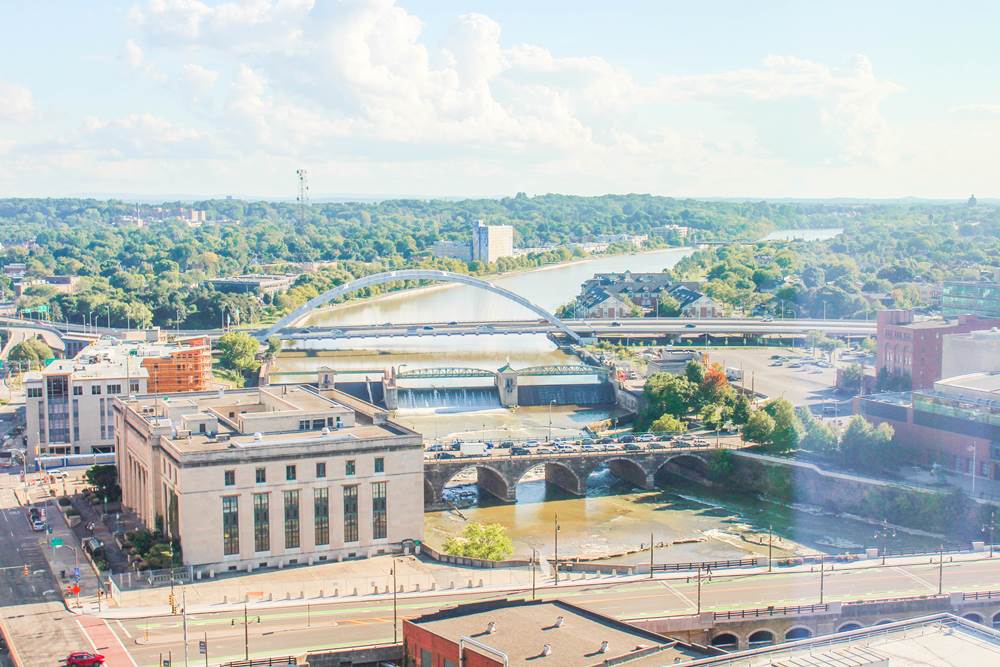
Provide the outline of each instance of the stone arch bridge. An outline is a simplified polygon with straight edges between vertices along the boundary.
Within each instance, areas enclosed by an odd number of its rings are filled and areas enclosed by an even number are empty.
[[[443,494],[445,486],[460,473],[472,470],[476,471],[476,483],[480,489],[505,502],[516,502],[516,485],[529,471],[544,466],[546,482],[557,486],[572,494],[580,496],[585,494],[587,477],[593,472],[605,466],[616,476],[642,489],[652,489],[655,485],[655,478],[662,472],[680,475],[696,481],[707,482],[708,462],[716,450],[703,448],[674,448],[663,450],[581,452],[542,454],[523,456],[499,456],[468,458],[427,460],[424,465],[425,491],[425,506],[431,509],[444,507]]]

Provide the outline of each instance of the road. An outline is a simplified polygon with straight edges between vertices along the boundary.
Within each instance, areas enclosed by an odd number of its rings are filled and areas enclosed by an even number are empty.
[[[248,625],[244,628],[242,607],[219,612],[201,611],[188,615],[189,653],[192,665],[202,664],[197,652],[197,640],[208,639],[210,664],[244,658],[245,642],[251,656],[299,655],[308,651],[393,640],[392,600],[384,597],[357,597],[334,603],[312,603],[278,607],[250,604],[247,615]],[[46,650],[56,656],[78,646],[65,645],[53,651],[61,642],[79,642],[79,635],[65,630],[70,626],[86,634],[85,644],[109,655],[109,667],[129,666],[152,667],[162,657],[172,656],[172,664],[183,665],[183,629],[181,616],[160,616],[117,619],[73,616],[65,612],[59,620],[47,615],[38,619],[62,628],[63,634],[46,643]],[[681,577],[619,583],[591,582],[540,589],[537,596],[547,599],[562,599],[627,620],[696,612],[699,587],[695,579]],[[820,573],[804,571],[768,574],[726,573],[702,581],[702,607],[706,610],[730,610],[761,606],[807,604],[819,601]],[[824,583],[825,601],[869,599],[936,594],[939,566],[927,563],[883,567],[843,568],[827,571]],[[1000,589],[1000,559],[946,563],[943,571],[944,591]],[[512,593],[483,592],[399,598],[398,618],[413,617],[454,604],[506,597],[530,597],[530,590]],[[16,637],[19,648],[25,637]],[[26,664],[49,664],[42,660]]]

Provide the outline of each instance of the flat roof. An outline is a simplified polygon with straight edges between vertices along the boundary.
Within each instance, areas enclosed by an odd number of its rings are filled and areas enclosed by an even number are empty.
[[[847,632],[824,635],[815,638],[678,664],[743,667],[852,667],[862,665],[877,665],[881,667],[909,667],[913,665],[934,665],[938,667],[963,667],[1000,664],[1000,631],[945,613]]]
[[[457,644],[463,636],[507,654],[510,664],[525,664],[542,657],[543,646],[549,645],[551,651],[542,664],[561,665],[582,665],[599,664],[607,660],[632,666],[673,665],[676,659],[703,657],[706,653],[648,631],[561,601],[504,600],[499,602],[463,605],[413,619],[409,622]],[[495,657],[490,653],[473,645],[467,645],[467,649],[488,657]],[[608,642],[607,652],[600,651],[603,640]],[[491,622],[496,624],[491,633],[487,629]]]
[[[175,353],[207,348],[207,345],[181,345],[171,342],[150,342],[138,340],[124,340],[108,337],[101,337],[84,348],[72,359],[55,359],[45,369],[27,374],[26,381],[38,381],[47,375],[62,375],[71,374],[76,380],[95,379],[108,379],[143,378],[149,377],[149,371],[142,366],[143,360],[151,358],[160,359],[169,357]],[[182,340],[196,340],[197,337]]]
[[[1000,394],[1000,372],[982,372],[957,376],[940,380],[935,382],[935,386],[946,388],[973,390],[973,391],[996,394]]]

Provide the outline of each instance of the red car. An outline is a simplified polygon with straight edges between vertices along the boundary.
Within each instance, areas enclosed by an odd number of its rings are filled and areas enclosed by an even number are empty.
[[[83,651],[71,653],[67,657],[64,664],[68,667],[97,667],[104,664],[105,659],[103,655]]]

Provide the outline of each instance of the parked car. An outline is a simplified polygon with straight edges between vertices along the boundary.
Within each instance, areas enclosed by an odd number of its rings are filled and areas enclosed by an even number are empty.
[[[596,445],[592,444],[584,444],[581,448],[583,452],[595,452],[600,451],[600,447]]]
[[[536,447],[540,445],[540,441],[536,440],[529,440],[525,442],[524,443],[524,447]]]
[[[619,321],[613,321],[611,324],[612,327],[621,327],[622,325],[623,324]]]
[[[615,441],[613,438],[609,437],[604,437],[596,441],[600,444],[604,444],[605,445],[614,443]]]
[[[499,447],[501,448],[508,449],[512,448],[515,446],[513,441],[511,440],[505,440],[500,443]]]
[[[636,443],[631,442],[624,444],[624,449],[627,451],[641,451],[642,447]]]
[[[431,452],[439,452],[444,451],[444,446],[438,443],[427,446],[426,451]]]
[[[80,651],[69,654],[64,660],[66,667],[95,667],[104,664],[105,658],[102,654],[98,654],[84,651]]]
[[[636,437],[636,442],[653,442],[657,440],[657,435],[646,433],[648,434],[643,434]]]
[[[45,522],[39,519],[32,520],[32,530],[36,532],[46,531],[46,526]]]
[[[511,456],[523,456],[531,454],[530,450],[524,447],[515,446],[511,448]]]
[[[450,452],[438,452],[437,455],[437,459],[455,459],[456,455]]]
[[[636,436],[629,434],[622,436],[619,440],[619,442],[624,443],[634,443],[636,440]]]

